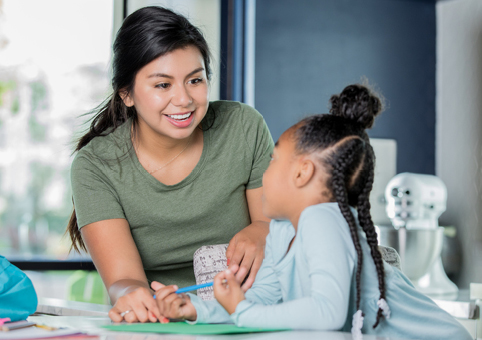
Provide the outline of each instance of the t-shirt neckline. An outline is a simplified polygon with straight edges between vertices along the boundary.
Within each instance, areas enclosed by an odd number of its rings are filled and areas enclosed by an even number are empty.
[[[134,148],[135,147],[131,147],[130,158],[133,163],[135,168],[141,173],[144,178],[157,188],[163,191],[177,190],[189,184],[197,178],[201,173],[203,168],[209,152],[210,142],[210,129],[206,130],[203,130],[203,148],[201,156],[198,162],[194,168],[189,175],[179,182],[175,184],[171,185],[167,185],[163,183],[158,180],[153,176],[143,167],[138,158]],[[131,131],[132,121],[129,125],[129,136],[128,143],[132,146]],[[210,107],[206,115],[210,114]]]

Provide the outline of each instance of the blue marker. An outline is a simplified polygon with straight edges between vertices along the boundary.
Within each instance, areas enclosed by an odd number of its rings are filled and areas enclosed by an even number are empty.
[[[183,293],[195,290],[207,287],[209,287],[213,286],[214,282],[212,281],[210,282],[204,283],[202,284],[185,287],[177,290],[174,292],[177,294]],[[153,298],[156,299],[156,295],[154,295]]]
[[[178,294],[187,292],[203,288],[213,286],[214,282],[212,281],[210,282],[209,282],[197,285],[190,286],[178,289],[175,293]]]

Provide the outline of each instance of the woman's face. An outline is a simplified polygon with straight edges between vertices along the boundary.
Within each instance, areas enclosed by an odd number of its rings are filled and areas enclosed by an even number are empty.
[[[140,69],[135,78],[134,90],[123,98],[126,105],[135,107],[138,115],[140,133],[154,133],[174,139],[184,139],[190,136],[206,114],[208,106],[209,88],[203,57],[198,49],[192,45],[187,47],[175,50],[159,57]]]

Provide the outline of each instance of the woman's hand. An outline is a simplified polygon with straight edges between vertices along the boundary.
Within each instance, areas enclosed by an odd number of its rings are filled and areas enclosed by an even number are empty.
[[[150,289],[143,265],[128,223],[126,219],[111,219],[92,223],[82,227],[81,232],[84,241],[108,292],[110,300],[114,305],[109,312],[109,317],[115,322],[125,321],[130,322],[155,322],[162,318],[156,303],[152,296],[154,292]]]
[[[165,286],[161,284],[152,282],[151,287],[156,289],[156,302],[161,313],[164,317],[172,319],[179,319],[193,321],[197,320],[197,312],[188,295],[183,293],[181,294],[176,294],[175,291],[179,288],[175,285]],[[166,322],[166,320],[161,320],[161,322]]]
[[[118,298],[115,304],[109,312],[108,314],[112,321],[117,322],[125,321],[130,323],[139,322],[153,322],[162,321],[163,317],[156,302],[153,298],[151,290],[145,287],[139,286],[130,286],[127,290],[126,294]],[[126,282],[120,283],[119,284],[124,285]]]
[[[226,310],[230,315],[234,313],[238,304],[245,299],[243,290],[234,275],[235,271],[234,271],[228,269],[222,272],[221,272],[215,276],[214,281],[214,295],[217,300]],[[237,266],[233,266],[233,270],[237,269]]]
[[[251,287],[254,282],[255,278],[264,258],[264,248],[266,241],[266,237],[269,232],[269,219],[264,216],[262,212],[262,187],[259,188],[246,190],[246,196],[250,217],[252,223],[236,234],[231,240],[226,251],[227,263],[232,272],[237,274],[235,276],[238,283],[242,284],[242,288],[245,292]],[[239,266],[234,270],[233,265]]]
[[[264,258],[264,248],[266,241],[266,237],[269,231],[269,226],[268,222],[262,221],[256,221],[239,232],[233,237],[229,243],[226,253],[229,269],[236,273],[235,277],[239,284],[240,284],[245,280],[241,288],[245,291],[249,289],[254,282],[255,278]],[[233,266],[238,266],[237,272],[233,270]]]

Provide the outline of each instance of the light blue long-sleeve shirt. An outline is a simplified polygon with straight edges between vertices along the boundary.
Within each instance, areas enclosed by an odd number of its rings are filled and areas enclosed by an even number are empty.
[[[270,225],[270,232],[266,239],[265,258],[252,287],[245,294],[246,299],[239,303],[231,317],[217,301],[203,301],[195,295],[191,295],[191,300],[197,311],[197,323],[221,323],[234,322],[237,326],[321,330],[335,330],[350,331],[353,315],[356,311],[356,285],[355,276],[357,264],[357,256],[350,233],[348,225],[340,211],[337,203],[323,203],[306,208],[300,216],[297,233],[290,222],[273,220]],[[450,315],[441,309],[429,298],[417,291],[406,276],[399,270],[384,263],[386,287],[386,299],[391,311],[391,319],[383,319],[377,327],[373,329],[378,309],[377,302],[379,298],[378,281],[375,267],[363,230],[358,227],[363,254],[363,268],[361,278],[361,297],[360,308],[365,315],[362,333],[411,339],[464,340],[472,339],[465,328]],[[287,252],[290,242],[296,237],[289,251]],[[352,209],[356,219],[356,210]]]

